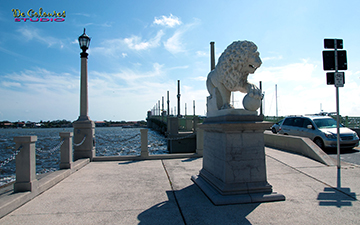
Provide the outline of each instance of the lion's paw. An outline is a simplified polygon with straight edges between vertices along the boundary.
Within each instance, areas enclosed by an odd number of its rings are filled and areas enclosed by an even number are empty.
[[[248,91],[247,91],[250,97],[261,100],[262,98],[262,93],[260,89],[256,86],[253,84],[249,84],[248,87]]]
[[[226,104],[222,106],[221,109],[234,109],[234,107],[230,104]]]

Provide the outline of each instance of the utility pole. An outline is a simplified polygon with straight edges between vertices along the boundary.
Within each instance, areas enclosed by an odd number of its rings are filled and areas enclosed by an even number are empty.
[[[277,92],[277,84],[275,84],[275,90],[276,104],[276,117],[278,117],[278,105]]]
[[[211,50],[210,54],[211,56],[211,70],[210,70],[211,72],[214,68],[215,70],[215,50],[214,46],[215,42],[211,41],[213,42],[210,42]]]
[[[160,117],[161,113],[161,111],[160,108],[161,110],[160,106],[161,108],[160,104],[160,100],[158,100],[158,113]]]
[[[162,96],[162,112],[161,110],[162,121],[164,121],[164,96]]]
[[[169,91],[167,91],[167,116],[171,115],[170,114],[170,104],[169,95]]]
[[[178,92],[177,96],[178,100],[178,113],[177,117],[181,117],[180,110],[180,95],[181,97],[180,92],[180,80],[178,80]]]
[[[262,97],[261,99],[260,110],[260,115],[263,115],[263,100],[262,85],[262,81],[259,81],[259,85]]]

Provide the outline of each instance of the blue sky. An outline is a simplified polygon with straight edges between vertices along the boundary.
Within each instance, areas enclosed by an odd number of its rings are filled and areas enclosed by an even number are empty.
[[[135,1],[26,1],[0,1],[0,58],[1,62],[0,79],[0,120],[29,120],[34,121],[64,119],[75,121],[79,115],[80,48],[76,39],[82,34],[84,26],[91,39],[88,62],[89,90],[89,115],[92,120],[144,120],[147,112],[170,90],[170,108],[176,106],[177,80],[181,80],[181,113],[185,115],[184,104],[187,103],[187,114],[193,114],[192,103],[196,100],[196,114],[205,115],[207,93],[205,82],[210,67],[209,42],[215,40],[216,60],[228,45],[237,40],[252,40],[258,47],[263,64],[254,74],[249,76],[249,81],[257,84],[262,81],[265,94],[265,115],[276,115],[275,84],[278,88],[278,115],[317,113],[321,108],[325,111],[332,112],[336,111],[334,86],[326,85],[326,75],[322,68],[323,38],[340,38],[344,40],[344,47],[347,51],[348,69],[345,73],[346,80],[345,87],[340,88],[340,111],[341,115],[360,116],[359,100],[360,94],[360,46],[358,42],[360,31],[358,27],[360,17],[358,1],[279,1],[201,1]],[[30,8],[39,11],[40,6],[45,12],[66,11],[65,22],[15,22],[11,9],[18,9],[26,13]],[[242,94],[235,93],[235,107],[242,108]]]

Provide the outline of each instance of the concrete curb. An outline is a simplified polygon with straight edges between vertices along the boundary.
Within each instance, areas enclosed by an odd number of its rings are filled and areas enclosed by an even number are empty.
[[[312,141],[309,138],[285,135],[274,134],[270,132],[264,132],[264,136],[265,146],[279,149],[300,154],[308,157],[329,166],[335,166],[336,164],[335,160],[330,157],[320,148]]]
[[[33,191],[13,193],[13,184],[8,186],[4,188],[6,190],[1,190],[0,199],[0,218],[1,218],[18,208],[42,193],[55,185],[73,173],[77,171],[88,164],[91,161],[88,159],[80,159],[72,163],[72,169],[60,170],[56,171],[45,176],[38,180],[37,184],[37,188]]]

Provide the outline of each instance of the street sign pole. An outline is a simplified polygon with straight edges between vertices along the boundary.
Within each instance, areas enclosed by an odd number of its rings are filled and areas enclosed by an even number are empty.
[[[336,92],[336,102],[337,120],[337,168],[339,169],[341,168],[340,153],[340,126],[339,107],[339,88],[340,84],[339,84],[335,81]],[[337,39],[334,39],[335,63],[335,79],[336,81],[336,75],[337,77],[338,72],[337,47]]]

